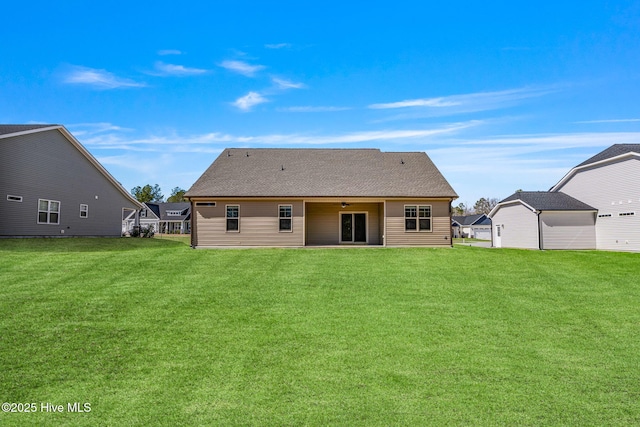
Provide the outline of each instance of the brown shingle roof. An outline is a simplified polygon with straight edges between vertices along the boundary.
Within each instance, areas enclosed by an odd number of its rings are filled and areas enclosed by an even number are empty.
[[[422,152],[382,152],[377,149],[225,149],[222,153],[187,192],[185,197],[446,197],[457,198],[456,193],[426,154]]]

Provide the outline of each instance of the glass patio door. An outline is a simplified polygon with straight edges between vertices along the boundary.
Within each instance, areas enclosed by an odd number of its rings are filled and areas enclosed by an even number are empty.
[[[341,213],[341,243],[367,243],[366,222],[366,213]]]

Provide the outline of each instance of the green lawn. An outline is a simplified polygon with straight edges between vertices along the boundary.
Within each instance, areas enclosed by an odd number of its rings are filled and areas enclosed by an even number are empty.
[[[556,425],[591,426],[640,424],[640,254],[501,250],[459,246],[443,249],[191,250],[185,240],[155,239],[50,239],[0,240],[0,402],[37,403],[36,413],[0,413],[0,425],[279,425]],[[67,403],[90,403],[90,412],[68,413]],[[64,405],[64,413],[42,412],[42,404]]]

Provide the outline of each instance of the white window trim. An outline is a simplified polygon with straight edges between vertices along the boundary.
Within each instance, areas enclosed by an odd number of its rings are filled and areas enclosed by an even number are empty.
[[[60,201],[45,199],[38,199],[38,206],[37,204],[38,211],[37,220],[37,224],[50,225],[60,225],[61,205]],[[49,222],[51,221],[44,222],[40,222],[40,212],[47,212],[47,218],[50,219],[50,215],[52,212],[50,208],[52,202],[58,203],[58,211],[56,212],[58,215],[57,222]],[[40,211],[40,202],[45,200],[48,204],[47,211]]]
[[[228,204],[230,205],[225,205],[225,229],[227,233],[239,233],[240,231],[240,205],[238,204]],[[227,220],[229,219],[237,219],[238,223],[238,229],[236,230],[229,230],[227,224]],[[226,216],[228,215],[227,209],[230,207],[237,207],[238,211],[238,216],[235,218]]]
[[[405,233],[429,233],[433,232],[433,206],[426,204],[406,204],[403,208],[403,225]],[[416,207],[416,230],[407,230],[406,225],[406,219],[410,217],[406,216],[406,207]],[[428,218],[430,221],[430,229],[426,230],[420,230],[420,226],[419,222],[421,218],[425,219]],[[424,208],[429,207],[430,216],[428,217],[420,217],[420,208]]]
[[[293,205],[291,204],[279,204],[278,207],[278,228],[279,232],[286,233],[292,233],[293,231]],[[280,215],[280,211],[281,207],[289,207],[291,210],[291,216],[289,217],[281,217]],[[280,228],[280,222],[282,219],[286,219],[290,220],[291,224],[291,226],[289,230],[283,229]]]
[[[89,212],[89,205],[87,204],[80,204],[80,209],[79,216],[84,219],[88,218]],[[82,214],[84,213],[85,215]]]
[[[7,198],[8,201],[17,202],[21,203],[23,201],[23,197],[22,196],[18,196],[9,194],[8,193]]]

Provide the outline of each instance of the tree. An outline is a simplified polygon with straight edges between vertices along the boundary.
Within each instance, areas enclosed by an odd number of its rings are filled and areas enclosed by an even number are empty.
[[[461,216],[466,215],[466,214],[468,210],[464,203],[460,203],[456,206],[453,206],[452,209],[452,214],[456,216]]]
[[[178,202],[183,202],[185,201],[184,196],[185,190],[179,187],[176,187],[172,190],[171,195],[167,200],[167,202],[175,203]]]
[[[161,190],[158,184],[155,184],[152,188],[152,186],[148,184],[143,187],[137,186],[131,190],[131,194],[141,203],[150,202],[158,203],[163,201],[164,196],[162,195]]]
[[[475,203],[474,208],[476,214],[488,214],[500,201],[496,198],[481,198]]]

